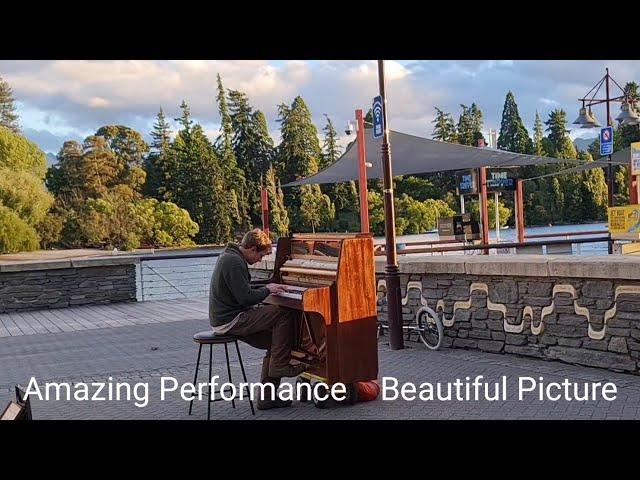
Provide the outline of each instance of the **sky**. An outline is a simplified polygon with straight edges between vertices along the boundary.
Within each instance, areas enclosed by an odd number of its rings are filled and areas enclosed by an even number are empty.
[[[220,119],[216,103],[216,74],[220,74],[225,88],[243,91],[248,95],[251,106],[264,112],[275,144],[279,142],[279,125],[277,121],[277,106],[282,103],[290,104],[298,94],[305,100],[320,135],[326,123],[325,113],[330,117],[344,145],[351,140],[344,132],[347,121],[354,121],[354,110],[361,107],[366,113],[378,91],[377,61],[371,60],[201,60],[10,60],[0,60],[0,75],[12,88],[23,132],[46,152],[56,154],[67,139],[81,141],[102,126],[112,124],[126,125],[140,132],[148,140],[160,106],[169,120],[180,116],[179,106],[184,99],[189,105],[194,119],[202,125],[210,138],[215,140],[220,128]],[[544,121],[554,108],[566,110],[571,138],[595,138],[597,129],[580,129],[570,124],[577,117],[581,99],[604,76],[606,67],[621,86],[630,81],[640,82],[640,61],[568,60],[387,60],[385,64],[388,118],[390,129],[431,139],[436,107],[452,114],[456,123],[461,111],[460,104],[470,105],[475,102],[483,112],[485,138],[490,128],[499,130],[505,97],[509,89],[513,92],[525,125],[532,134],[536,110]],[[594,107],[594,115],[604,124],[605,110],[604,105]],[[615,119],[619,112],[619,104],[613,104],[612,115]],[[616,86],[611,86],[611,96],[621,94]]]

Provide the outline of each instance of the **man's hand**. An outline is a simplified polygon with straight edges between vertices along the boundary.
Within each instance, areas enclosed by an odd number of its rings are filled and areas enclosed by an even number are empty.
[[[277,294],[282,293],[287,291],[286,287],[284,285],[272,283],[266,284],[266,288],[268,288],[271,294]]]

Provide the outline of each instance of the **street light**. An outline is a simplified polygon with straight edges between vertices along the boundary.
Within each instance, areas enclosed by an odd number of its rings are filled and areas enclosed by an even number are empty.
[[[603,103],[606,103],[606,114],[607,126],[612,126],[612,122],[610,114],[610,102],[622,102],[621,114],[616,118],[619,122],[620,126],[633,125],[638,124],[640,118],[633,108],[635,99],[627,92],[610,76],[608,68],[606,68],[605,76],[601,78],[597,84],[582,98],[577,100],[583,102],[578,117],[573,123],[581,126],[581,128],[588,128],[599,127],[600,125],[591,111],[591,106]],[[613,168],[611,154],[608,154],[608,207],[614,206],[613,195],[613,187],[614,183]],[[623,94],[615,97],[610,97],[610,81],[614,83]],[[605,86],[606,98],[595,98],[603,85]],[[609,254],[612,254],[612,242],[609,240]],[[630,174],[630,188],[633,183],[633,178]]]
[[[621,126],[632,125],[638,124],[640,118],[633,108],[633,103],[634,99],[610,76],[608,68],[606,68],[606,73],[592,89],[583,98],[577,99],[583,103],[578,117],[573,123],[581,126],[581,128],[588,128],[599,127],[600,125],[591,111],[591,106],[603,103],[606,103],[607,126],[612,126],[612,122],[610,114],[610,102],[622,102],[622,108],[621,114],[617,118]],[[608,205],[613,207],[613,167],[611,161],[611,156],[609,153],[608,158]],[[609,90],[611,80],[620,90],[623,94],[612,98]],[[603,85],[605,86],[606,98],[595,98]]]

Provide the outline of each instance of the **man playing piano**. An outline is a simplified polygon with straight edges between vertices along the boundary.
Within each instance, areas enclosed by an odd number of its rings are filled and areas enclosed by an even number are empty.
[[[271,253],[271,242],[267,234],[257,228],[246,233],[240,244],[229,243],[218,259],[211,279],[209,303],[209,315],[210,323],[216,333],[233,336],[259,349],[266,349],[266,355],[263,360],[261,376],[261,383],[272,383],[276,391],[282,377],[295,377],[302,373],[307,367],[303,364],[294,365],[289,363],[294,335],[294,324],[300,312],[273,305],[256,306],[271,294],[286,292],[286,286],[272,283],[262,286],[251,285],[248,266],[260,261],[265,256]],[[259,399],[257,405],[260,410],[290,406],[292,402],[282,400],[276,396],[271,399]],[[264,388],[265,392],[269,392],[270,388]]]

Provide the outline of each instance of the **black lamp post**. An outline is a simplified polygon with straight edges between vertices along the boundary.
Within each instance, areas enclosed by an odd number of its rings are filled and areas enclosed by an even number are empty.
[[[390,349],[395,350],[404,348],[403,333],[403,325],[399,269],[397,262],[396,245],[395,218],[393,197],[393,185],[391,157],[387,116],[387,108],[385,86],[384,61],[378,59],[378,70],[379,90],[383,106],[382,110],[384,131],[381,148],[383,171],[383,181],[386,248],[387,261],[385,267],[385,276],[387,292],[387,300],[390,341]]]

